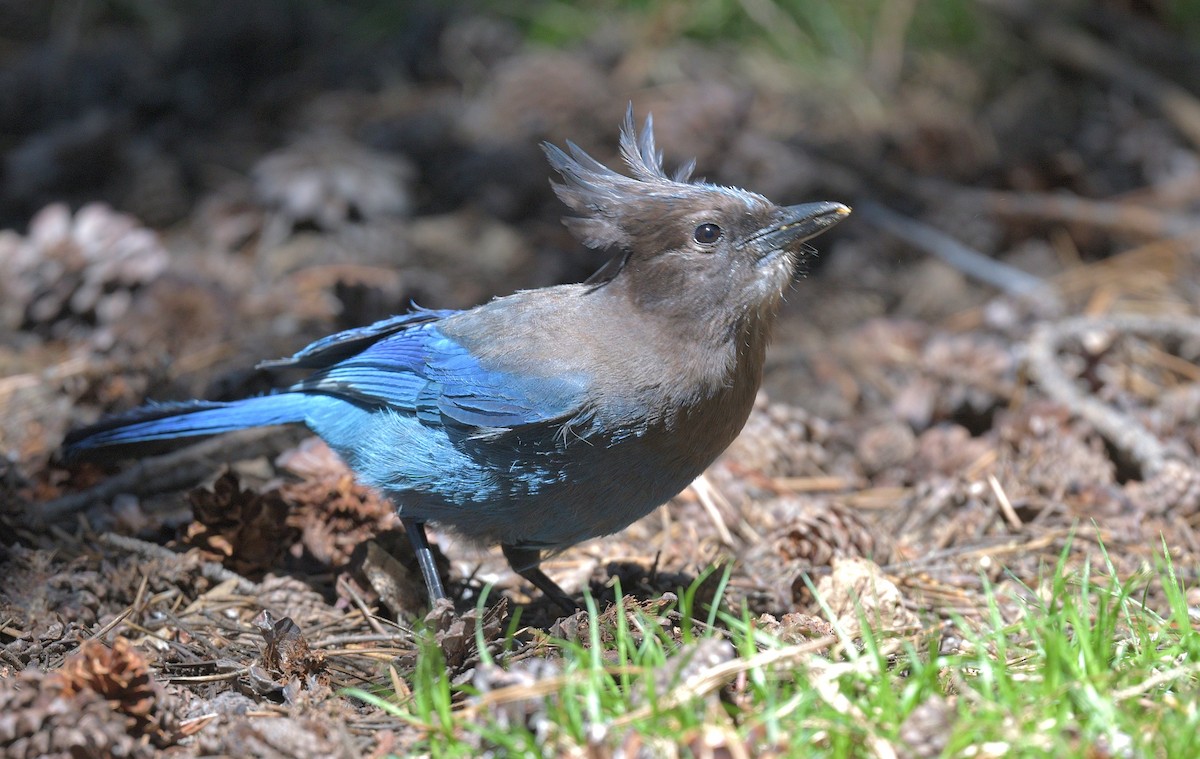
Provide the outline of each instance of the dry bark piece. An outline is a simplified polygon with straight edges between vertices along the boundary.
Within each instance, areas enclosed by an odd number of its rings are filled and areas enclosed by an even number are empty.
[[[285,679],[298,678],[302,683],[311,677],[323,677],[326,666],[323,653],[312,651],[300,627],[289,617],[276,620],[270,612],[264,609],[252,622],[262,633],[265,643],[262,658],[263,665],[270,671],[282,675]]]
[[[380,602],[396,616],[404,615],[422,606],[426,597],[426,590],[408,539],[398,531],[390,531],[379,536],[382,540],[368,540],[360,550],[355,553],[353,563],[356,573],[378,596]],[[442,557],[441,551],[436,551],[435,557]],[[400,559],[398,555],[409,559],[408,563]]]
[[[460,675],[479,663],[477,627],[481,628],[481,639],[490,650],[503,643],[505,625],[508,615],[508,602],[503,596],[497,604],[481,611],[477,607],[460,614],[455,611],[452,603],[445,599],[439,599],[425,618],[425,622],[433,631],[435,642],[441,650],[447,667],[453,675]]]

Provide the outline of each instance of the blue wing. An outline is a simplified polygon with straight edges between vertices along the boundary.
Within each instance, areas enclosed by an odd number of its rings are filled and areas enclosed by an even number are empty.
[[[460,313],[454,310],[432,310],[414,306],[411,312],[391,317],[366,326],[349,329],[317,340],[289,358],[265,361],[258,363],[258,368],[301,368],[314,369],[325,368],[354,355],[388,336]]]
[[[437,329],[440,320],[459,312],[421,310],[361,328],[339,333],[315,342],[291,358],[266,365],[320,369],[294,389],[330,394],[367,405],[376,405],[416,415],[422,422],[439,425],[452,424],[468,428],[496,430],[573,420],[584,409],[584,378],[528,376],[485,368],[472,353]]]

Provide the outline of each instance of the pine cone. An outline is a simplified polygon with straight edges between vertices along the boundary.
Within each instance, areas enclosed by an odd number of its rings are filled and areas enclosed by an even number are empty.
[[[1018,381],[1017,374],[1019,363],[1009,342],[1005,339],[993,335],[965,334],[950,334],[938,332],[931,335],[922,348],[919,363],[926,375],[936,382],[937,388],[933,401],[932,418],[937,419],[961,418],[969,415],[982,416],[997,408],[1016,392]]]
[[[332,450],[318,439],[313,438],[280,456],[278,462],[281,467],[303,478],[300,482],[284,483],[276,493],[292,510],[287,522],[299,530],[304,547],[317,559],[332,567],[339,567],[348,563],[357,546],[397,525],[395,509],[379,492],[358,483],[352,472]]]
[[[1190,517],[1200,510],[1200,471],[1182,461],[1172,459],[1165,462],[1159,471],[1149,479],[1143,482],[1131,482],[1125,489],[1140,514],[1159,515],[1169,513],[1175,518]]]
[[[781,527],[768,534],[761,545],[757,546],[746,558],[746,571],[768,591],[770,605],[760,610],[791,609],[812,599],[804,579],[815,569],[828,568],[836,557],[871,557],[879,561],[885,561],[887,551],[881,542],[876,540],[871,529],[850,509],[839,505],[818,503],[794,497],[783,497],[763,504],[762,509],[793,516]]]
[[[828,424],[823,420],[813,416],[800,407],[770,401],[760,391],[751,414],[738,438],[732,443],[721,459],[739,470],[756,472],[770,477],[783,476],[815,476],[827,473],[830,461],[824,446],[829,434]]]
[[[39,672],[37,677],[21,675],[15,689],[0,690],[0,754],[15,759],[75,759],[79,757],[152,757],[158,752],[128,733],[125,719],[117,716],[101,696],[89,691],[67,697],[52,686],[53,678]]]
[[[145,661],[124,638],[117,638],[111,649],[95,639],[88,641],[57,671],[48,673],[32,670],[0,683],[0,748],[7,757],[148,757],[157,754],[153,746],[163,747],[172,744],[175,714],[165,707],[164,697]]]
[[[296,224],[310,222],[325,230],[335,230],[356,219],[366,220],[407,214],[411,206],[410,184],[414,174],[414,168],[402,157],[377,152],[340,138],[323,136],[305,138],[287,147],[268,154],[255,166],[253,173],[255,194],[260,202],[276,211],[280,226],[279,237],[286,236]]]
[[[117,638],[111,649],[95,639],[84,643],[76,654],[68,659],[60,671],[64,684],[64,694],[69,695],[87,690],[98,693],[110,702],[116,710],[136,719],[138,733],[144,733],[151,724],[158,693],[156,684],[144,659],[133,649],[125,638]]]
[[[776,478],[821,478],[837,476],[851,481],[862,475],[850,446],[851,435],[845,425],[835,426],[798,406],[770,401],[764,392],[760,392],[744,428],[730,446],[706,472],[705,476],[735,509],[743,511],[760,534],[790,520],[797,509],[797,503],[786,503],[778,498],[783,484]],[[781,514],[771,513],[770,504],[783,504],[785,508]]]
[[[656,667],[653,676],[655,698],[660,698],[714,668],[733,660],[737,654],[733,645],[723,638],[712,637],[699,640],[682,646],[660,666]],[[634,693],[632,704],[639,705],[645,702],[647,695],[642,693]],[[715,694],[711,694],[710,698],[715,702]]]
[[[787,562],[811,567],[828,566],[833,558],[842,556],[877,557],[883,546],[878,546],[871,530],[854,512],[845,507],[833,503],[822,509],[798,507],[795,519],[767,537],[766,542],[777,556]]]
[[[557,677],[562,674],[562,664],[558,659],[533,657],[528,659],[514,659],[506,670],[493,663],[480,664],[472,675],[472,684],[477,695],[472,696],[473,701],[480,702],[487,693],[504,688],[517,687],[529,688],[530,698],[506,700],[486,705],[488,713],[498,726],[507,730],[519,726],[538,734],[550,727],[549,706],[546,698],[537,695],[535,688],[538,682]]]
[[[328,605],[322,595],[303,580],[287,575],[269,575],[259,583],[257,601],[262,608],[270,611],[276,618],[289,617],[303,629],[325,624],[331,619]]]
[[[894,420],[871,426],[859,436],[856,447],[856,454],[868,475],[876,475],[889,469],[902,466],[912,459],[917,449],[916,438],[908,424]]]
[[[4,276],[0,278],[0,323],[13,328],[38,328],[55,336],[81,322],[103,325],[117,321],[128,310],[134,290],[155,280],[168,266],[168,255],[154,232],[143,227],[134,219],[97,203],[86,205],[73,216],[65,204],[48,205],[32,219],[28,236],[22,237],[10,231],[0,232],[0,255]]]
[[[439,50],[441,63],[460,81],[470,86],[476,86],[489,80],[492,70],[517,53],[521,45],[523,36],[517,25],[508,20],[481,14],[469,14],[450,20],[441,36]]]
[[[288,505],[275,491],[259,493],[241,488],[236,475],[228,471],[214,482],[213,490],[199,489],[189,494],[195,521],[188,527],[184,542],[216,555],[230,568],[242,574],[260,573],[276,565],[280,557],[294,541],[296,531],[287,525]]]

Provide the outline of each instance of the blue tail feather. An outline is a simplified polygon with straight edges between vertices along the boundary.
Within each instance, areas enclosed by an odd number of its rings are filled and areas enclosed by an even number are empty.
[[[71,432],[63,442],[63,453],[69,459],[93,450],[117,446],[157,443],[182,438],[214,435],[246,428],[304,422],[308,397],[299,393],[281,393],[228,402],[198,401],[150,405],[102,421],[92,426]]]

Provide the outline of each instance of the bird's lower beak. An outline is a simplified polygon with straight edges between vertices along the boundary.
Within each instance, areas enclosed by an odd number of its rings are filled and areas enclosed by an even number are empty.
[[[844,219],[852,211],[848,206],[834,202],[817,202],[786,207],[782,209],[780,217],[774,225],[764,229],[752,238],[755,245],[765,254],[785,249],[816,236]]]

